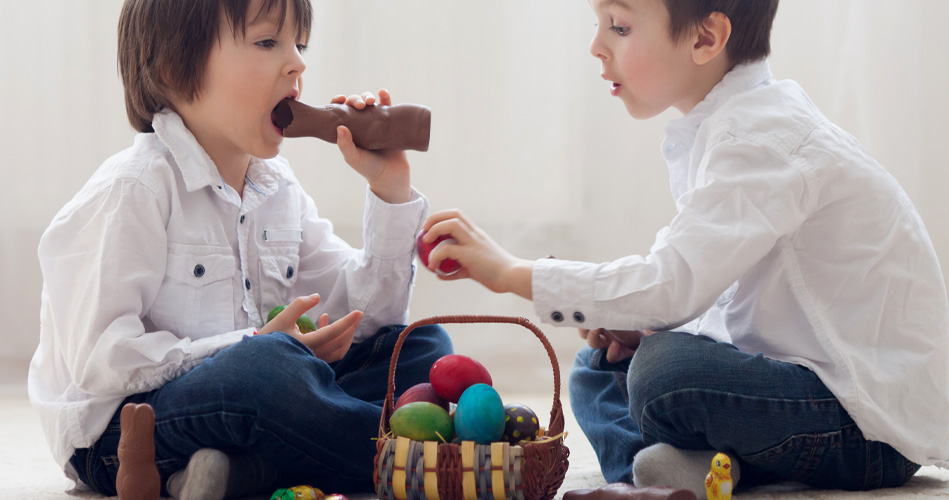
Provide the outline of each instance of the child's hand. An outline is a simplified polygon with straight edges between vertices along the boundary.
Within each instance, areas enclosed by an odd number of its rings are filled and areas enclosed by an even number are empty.
[[[638,347],[642,337],[655,333],[647,330],[637,330],[636,331],[597,329],[593,330],[579,329],[581,338],[585,339],[590,347],[594,349],[607,349],[606,358],[609,363],[615,363],[628,358],[632,357]]]
[[[350,129],[340,125],[337,129],[337,144],[346,162],[358,173],[368,180],[370,189],[382,200],[391,204],[405,203],[411,200],[410,168],[404,151],[390,151],[374,152],[355,147]],[[334,104],[345,104],[361,110],[376,103],[376,98],[370,91],[359,95],[338,95],[330,101]],[[387,90],[383,89],[379,91],[379,104],[385,106],[392,105],[391,96]]]
[[[302,333],[296,323],[297,319],[319,302],[320,298],[317,293],[309,296],[299,297],[291,302],[287,307],[259,330],[258,335],[281,331],[297,339],[313,351],[315,356],[329,363],[335,362],[342,358],[351,346],[356,329],[364,314],[360,311],[354,311],[330,325],[327,314],[320,315],[317,326],[317,330],[307,333]]]
[[[512,292],[529,299],[532,297],[531,283],[533,262],[515,257],[506,251],[458,210],[444,210],[433,214],[425,221],[423,228],[426,232],[423,238],[424,243],[430,243],[443,235],[450,235],[459,243],[448,245],[441,245],[429,255],[429,268],[435,270],[444,259],[454,259],[462,265],[459,271],[447,276],[438,276],[443,280],[451,280],[471,278],[497,293]]]

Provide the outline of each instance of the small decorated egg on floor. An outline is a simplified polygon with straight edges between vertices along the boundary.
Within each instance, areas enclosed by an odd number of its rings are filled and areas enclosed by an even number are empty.
[[[321,490],[308,485],[301,485],[289,488],[285,488],[276,490],[269,500],[325,500],[327,497]]]
[[[515,444],[523,440],[531,441],[536,440],[539,436],[540,427],[538,419],[536,415],[529,407],[518,404],[509,404],[504,406],[505,420],[503,435],[502,439],[512,444]]]

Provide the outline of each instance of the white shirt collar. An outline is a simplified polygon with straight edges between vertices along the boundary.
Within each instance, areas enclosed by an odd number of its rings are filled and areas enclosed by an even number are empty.
[[[770,67],[766,59],[756,61],[739,65],[727,73],[719,83],[714,86],[704,99],[682,118],[670,121],[665,128],[668,144],[664,144],[663,153],[668,161],[673,152],[668,146],[673,143],[691,148],[699,128],[706,118],[717,110],[730,98],[735,95],[770,81],[772,77]]]
[[[172,110],[166,108],[154,115],[152,125],[159,139],[167,146],[181,173],[188,192],[192,192],[207,186],[221,186],[224,182],[215,164],[184,123],[180,116]],[[282,179],[289,180],[288,173],[269,164],[267,160],[252,157],[245,177],[251,187],[264,196],[276,191],[277,181]]]

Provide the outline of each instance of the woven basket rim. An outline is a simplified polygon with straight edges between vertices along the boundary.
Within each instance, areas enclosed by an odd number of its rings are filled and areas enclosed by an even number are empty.
[[[562,405],[560,399],[560,368],[554,350],[548,339],[540,329],[526,318],[517,316],[483,315],[440,315],[419,320],[407,326],[400,334],[393,350],[388,375],[387,390],[380,421],[378,438],[382,439],[388,436],[389,426],[388,422],[394,407],[395,371],[399,355],[403,342],[410,332],[419,327],[436,324],[469,324],[488,323],[511,324],[519,325],[531,331],[543,345],[547,353],[553,372],[554,390],[553,399],[547,431],[547,435],[556,435],[562,433],[564,429],[564,418]]]

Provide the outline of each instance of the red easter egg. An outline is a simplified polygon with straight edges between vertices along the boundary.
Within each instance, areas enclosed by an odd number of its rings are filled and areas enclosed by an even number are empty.
[[[436,249],[439,245],[446,244],[454,244],[458,242],[448,235],[443,235],[437,238],[432,243],[423,243],[423,236],[427,233],[424,230],[418,237],[416,243],[416,249],[423,266],[428,267],[429,261],[429,254]],[[450,259],[443,259],[435,271],[435,272],[441,275],[450,275],[461,269],[461,265],[456,260]]]
[[[437,405],[448,411],[449,409],[449,403],[437,394],[430,383],[421,383],[413,386],[406,390],[397,400],[394,409],[398,409],[402,406],[411,402],[429,402]]]
[[[480,383],[492,385],[492,379],[487,369],[479,362],[467,356],[456,354],[450,354],[442,357],[434,363],[430,370],[429,379],[436,394],[447,401],[457,403],[463,392],[472,385]]]

